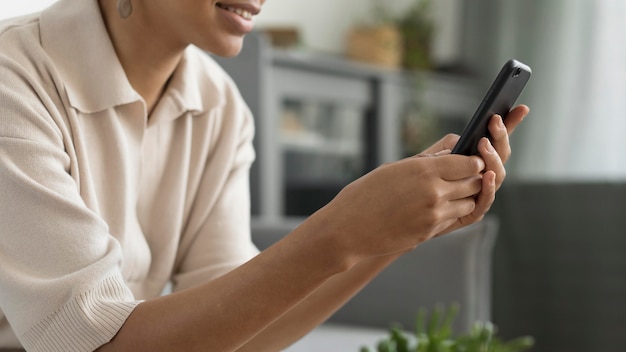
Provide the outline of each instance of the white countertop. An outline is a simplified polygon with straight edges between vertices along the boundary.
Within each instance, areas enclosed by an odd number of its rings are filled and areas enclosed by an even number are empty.
[[[314,330],[308,335],[284,351],[287,352],[359,352],[361,347],[367,346],[373,350],[378,342],[383,338],[388,336],[388,330],[366,327],[360,327],[349,325],[342,325],[334,323],[328,323],[322,325]]]

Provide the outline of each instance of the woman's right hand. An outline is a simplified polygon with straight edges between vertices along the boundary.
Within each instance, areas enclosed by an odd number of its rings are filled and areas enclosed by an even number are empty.
[[[420,155],[383,165],[353,182],[342,190],[333,201],[319,211],[317,215],[321,215],[335,240],[346,255],[358,262],[367,257],[390,254],[409,250],[429,239],[474,210],[476,203],[476,196],[481,192],[483,173],[486,164],[481,157],[456,155],[443,152],[430,155]]]

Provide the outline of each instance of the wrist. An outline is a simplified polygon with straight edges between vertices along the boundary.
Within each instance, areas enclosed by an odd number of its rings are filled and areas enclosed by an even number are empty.
[[[350,232],[355,230],[355,227],[346,228],[346,221],[338,221],[337,216],[333,216],[334,212],[328,204],[316,212],[307,219],[301,226],[309,239],[315,242],[314,246],[319,246],[322,254],[327,264],[335,268],[336,273],[347,271],[363,260],[365,256],[359,254],[356,247],[351,240]]]

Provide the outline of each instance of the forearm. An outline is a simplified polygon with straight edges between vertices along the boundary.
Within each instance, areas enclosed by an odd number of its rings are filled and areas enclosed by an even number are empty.
[[[323,322],[376,276],[381,271],[401,255],[397,254],[371,258],[342,273],[335,275],[310,295],[260,333],[238,350],[238,352],[277,351],[286,348]]]
[[[334,275],[350,268],[341,255],[334,255],[332,250],[334,243],[321,234],[323,229],[314,223],[309,222],[247,263],[227,274],[204,285],[145,302],[139,305],[127,320],[112,342],[102,347],[100,351],[171,351],[175,350],[196,351],[234,351],[282,316]]]

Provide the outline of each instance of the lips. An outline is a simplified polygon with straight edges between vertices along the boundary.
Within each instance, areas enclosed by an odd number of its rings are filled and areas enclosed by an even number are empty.
[[[246,20],[252,20],[253,16],[259,13],[259,9],[251,5],[237,4],[228,4],[219,2],[215,5],[222,9],[226,10],[235,14],[241,17]]]

